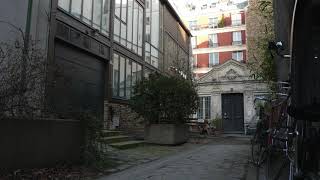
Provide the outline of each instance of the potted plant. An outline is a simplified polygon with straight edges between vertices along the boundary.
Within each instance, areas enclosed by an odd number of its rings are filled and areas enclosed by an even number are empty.
[[[185,123],[189,116],[197,111],[198,105],[198,95],[191,80],[184,79],[183,77],[178,75],[174,76],[167,76],[156,73],[150,75],[148,79],[144,79],[135,85],[133,96],[130,101],[131,108],[144,118],[146,122],[145,136],[145,140],[150,143],[161,144],[168,144],[172,145],[184,143],[188,140],[188,127]]]

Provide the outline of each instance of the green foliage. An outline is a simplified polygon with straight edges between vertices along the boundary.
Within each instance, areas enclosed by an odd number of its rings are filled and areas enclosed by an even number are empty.
[[[219,116],[217,116],[211,120],[211,122],[213,125],[217,130],[221,130],[222,128],[222,118]]]
[[[135,85],[134,90],[133,96],[130,101],[131,108],[144,118],[144,119],[150,123],[163,123],[163,122],[175,124],[184,123],[187,118],[192,114],[195,113],[198,107],[198,96],[193,83],[189,80],[187,80],[178,75],[174,76],[166,76],[156,73],[150,75],[148,79],[144,79]]]
[[[218,23],[218,27],[221,28],[225,26],[225,20],[223,16]]]
[[[95,166],[97,167],[103,159],[104,155],[102,151],[99,147],[99,140],[100,140],[102,136],[101,131],[103,127],[101,120],[100,120],[94,116],[93,116],[89,113],[84,113],[80,118],[82,124],[82,128],[84,133],[84,143],[82,153],[82,163],[87,166]]]
[[[276,80],[276,66],[272,52],[268,49],[269,42],[274,40],[274,36],[273,13],[272,0],[259,0],[256,8],[258,16],[263,17],[263,22],[259,25],[264,29],[260,33],[256,35],[254,43],[256,44],[255,49],[253,55],[253,59],[250,61],[248,63],[250,69],[253,74],[253,78],[265,81],[269,83],[271,90],[273,84]]]

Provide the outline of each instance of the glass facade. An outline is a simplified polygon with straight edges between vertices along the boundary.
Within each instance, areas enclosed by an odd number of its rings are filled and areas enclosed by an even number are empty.
[[[161,26],[162,26],[161,18],[162,14],[160,2],[159,0],[146,0],[146,20],[145,47],[145,61],[153,66],[157,68],[159,68],[159,64],[163,64],[162,63],[158,61],[161,61],[160,57],[163,57],[161,56],[160,43],[160,31],[162,30]]]
[[[114,31],[114,41],[119,43],[123,46],[131,50],[141,56],[142,56],[143,28],[143,14],[144,12],[142,6],[138,5],[140,4],[134,0],[115,0],[115,8]]]
[[[59,0],[58,3],[59,8],[63,9],[66,12],[75,17],[79,19],[88,25],[96,29],[102,33],[103,34],[108,36],[109,34],[110,12],[110,0]]]
[[[142,79],[142,66],[129,58],[127,58],[124,56],[114,53],[112,63],[113,61],[113,68],[112,72],[113,78],[112,76],[113,81],[112,86],[113,84],[112,91],[112,96],[118,98],[124,99],[128,99],[130,98],[133,91],[133,87],[136,83],[138,81]]]

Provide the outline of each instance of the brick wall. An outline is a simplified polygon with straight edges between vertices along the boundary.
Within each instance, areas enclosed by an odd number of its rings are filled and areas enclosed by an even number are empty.
[[[197,67],[201,68],[202,67],[208,67],[209,65],[209,54],[198,54],[197,57]]]
[[[230,51],[228,52],[220,52],[219,55],[219,63],[222,64],[227,61],[231,59],[232,59],[232,52]]]
[[[243,31],[241,31],[242,41],[243,44],[246,44],[246,33],[243,29]]]
[[[227,46],[232,44],[232,32],[226,32],[222,33],[219,33],[218,36],[218,40],[219,46]]]

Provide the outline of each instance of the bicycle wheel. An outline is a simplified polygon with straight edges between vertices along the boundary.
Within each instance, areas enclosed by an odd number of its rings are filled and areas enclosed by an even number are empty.
[[[263,163],[266,158],[266,150],[263,144],[261,143],[263,143],[257,135],[255,135],[251,141],[251,146],[252,160],[255,165],[259,166]]]

